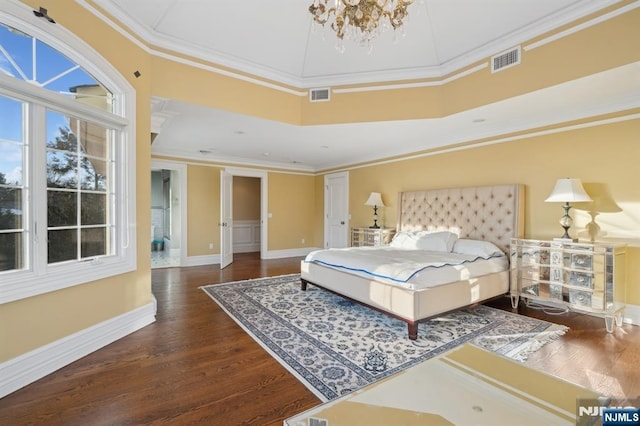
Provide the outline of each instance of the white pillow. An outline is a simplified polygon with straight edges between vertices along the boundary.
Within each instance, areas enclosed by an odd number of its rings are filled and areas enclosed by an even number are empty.
[[[389,245],[395,248],[415,248],[415,241],[414,234],[416,233],[410,232],[397,232],[392,239]]]
[[[492,243],[487,241],[466,239],[459,239],[454,243],[453,252],[463,254],[479,256],[486,258],[496,254],[505,254],[502,250]]]
[[[395,248],[412,249],[447,252],[451,252],[457,238],[457,234],[446,231],[438,231],[434,232],[426,231],[418,231],[416,232],[400,232],[395,235],[390,244],[390,246]]]

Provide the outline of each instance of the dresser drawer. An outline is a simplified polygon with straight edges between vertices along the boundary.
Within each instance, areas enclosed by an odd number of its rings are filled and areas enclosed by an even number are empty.
[[[530,266],[526,266],[522,268],[522,278],[528,280],[549,280],[550,276],[550,272],[549,268],[545,266],[532,265]]]
[[[589,254],[571,253],[571,267],[574,269],[588,270],[592,270],[592,265],[593,255]]]
[[[593,288],[593,275],[588,273],[584,273],[573,271],[569,275],[569,284],[575,286],[585,287],[589,288]]]
[[[569,303],[578,306],[587,307],[591,307],[592,303],[592,296],[591,292],[571,289],[569,291]]]

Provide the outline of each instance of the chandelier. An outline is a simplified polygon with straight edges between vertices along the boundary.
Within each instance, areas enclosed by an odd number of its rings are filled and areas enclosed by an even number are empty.
[[[390,27],[396,30],[403,25],[403,21],[407,16],[407,7],[412,4],[414,0],[314,0],[309,9],[316,23],[323,26],[331,20],[330,27],[335,31],[339,41],[338,49],[344,51],[344,36],[362,45],[371,47],[371,40]]]

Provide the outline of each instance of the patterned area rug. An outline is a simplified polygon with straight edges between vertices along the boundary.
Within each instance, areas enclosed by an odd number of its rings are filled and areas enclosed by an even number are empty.
[[[299,274],[242,281],[206,286],[201,288],[263,347],[322,400],[328,401],[384,378],[462,344],[469,342],[499,354],[522,361],[530,354],[567,331],[566,327],[484,306],[462,310],[419,324],[418,340],[408,340],[406,323],[311,285],[304,291],[300,290]]]

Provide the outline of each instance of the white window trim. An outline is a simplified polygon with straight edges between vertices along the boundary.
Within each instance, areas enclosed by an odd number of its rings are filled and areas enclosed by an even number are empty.
[[[22,299],[130,272],[137,268],[136,211],[136,136],[135,116],[136,108],[135,89],[110,63],[79,38],[58,24],[51,24],[36,17],[27,5],[7,0],[0,0],[0,22],[18,29],[39,39],[61,52],[93,75],[98,76],[101,83],[115,92],[114,115],[90,106],[78,109],[74,101],[58,94],[34,87],[28,83],[0,75],[0,93],[12,97],[45,105],[55,104],[55,110],[66,112],[65,105],[74,105],[72,115],[95,122],[122,129],[123,137],[119,140],[114,159],[119,166],[117,173],[122,175],[116,181],[116,220],[115,255],[65,264],[39,265],[33,257],[29,261],[31,267],[27,270],[0,272],[0,304]],[[40,224],[40,239],[47,230]],[[26,238],[33,238],[33,232],[28,232]],[[39,212],[33,212],[26,217],[36,216]],[[34,250],[29,250],[29,256],[35,256]]]

